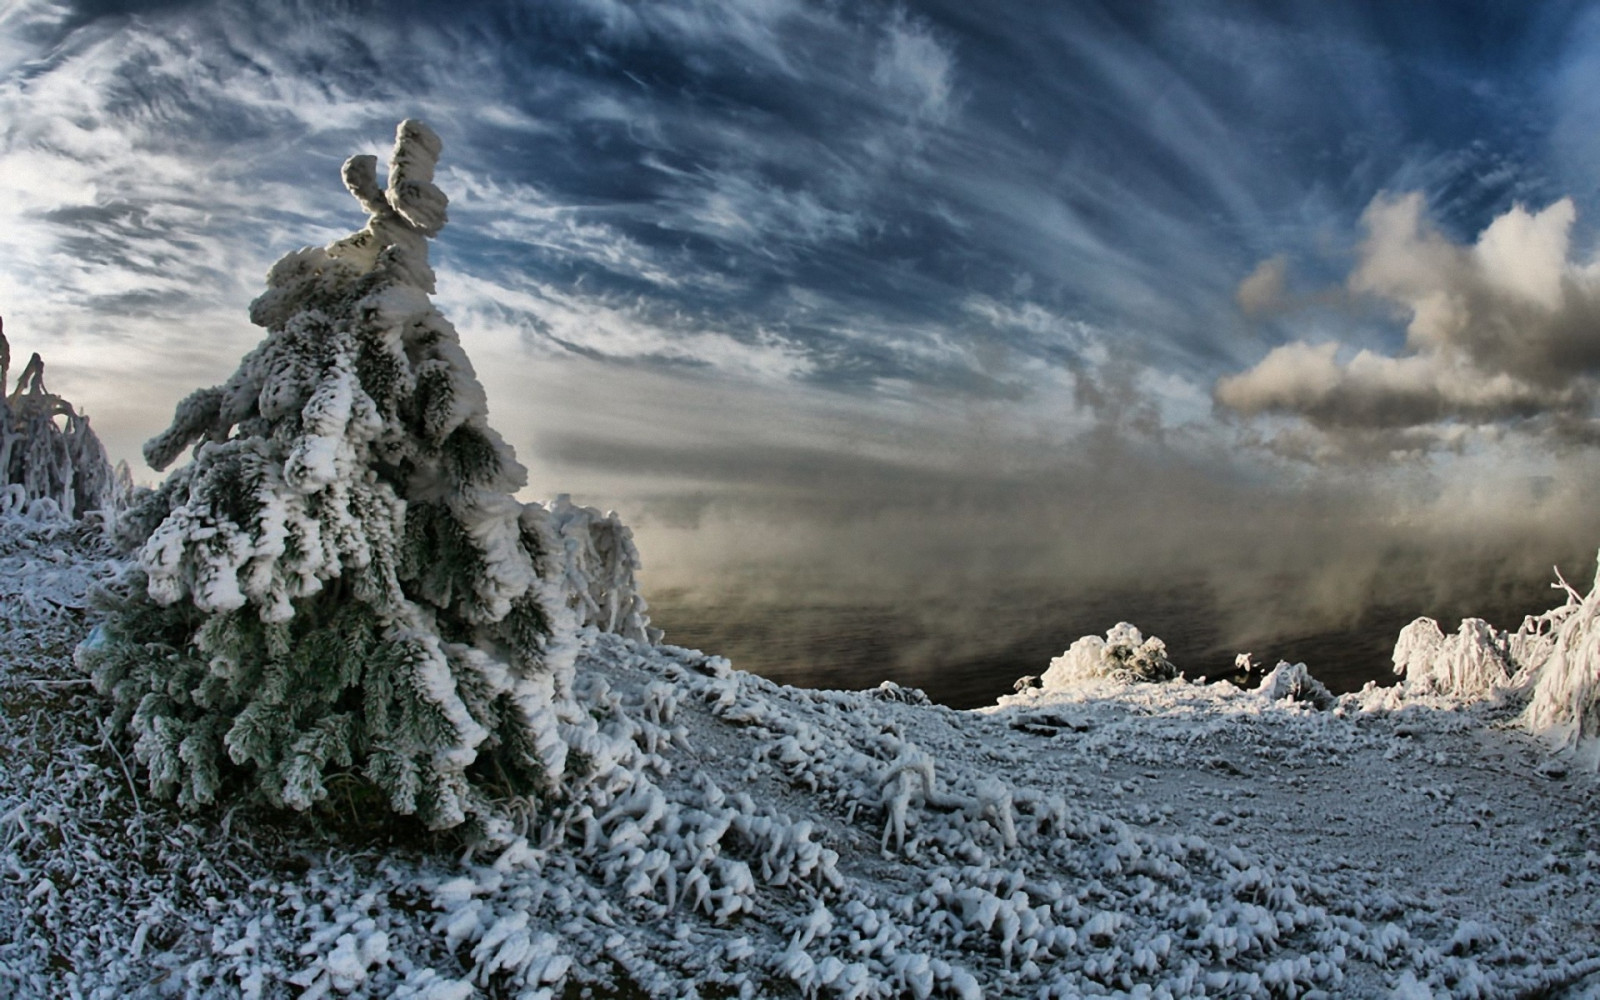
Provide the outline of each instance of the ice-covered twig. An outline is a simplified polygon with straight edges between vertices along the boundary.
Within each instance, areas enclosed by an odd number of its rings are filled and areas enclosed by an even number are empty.
[[[1584,598],[1563,576],[1558,566],[1552,566],[1557,582],[1551,585],[1551,589],[1557,589],[1564,590],[1568,597],[1567,604],[1581,604]]]

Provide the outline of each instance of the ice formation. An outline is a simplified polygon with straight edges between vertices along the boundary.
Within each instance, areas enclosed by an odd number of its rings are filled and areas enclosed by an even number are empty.
[[[82,517],[92,512],[112,513],[127,501],[133,489],[126,465],[112,467],[87,417],[62,397],[49,392],[44,385],[44,363],[39,353],[34,353],[17,378],[9,395],[10,347],[0,326],[0,492],[8,509],[46,498],[67,518]]]
[[[408,120],[398,127],[386,188],[378,186],[373,156],[348,160],[343,181],[370,217],[362,231],[328,245],[292,251],[274,265],[249,314],[267,335],[223,385],[197,391],[179,403],[171,426],[144,447],[150,464],[163,469],[193,444],[193,457],[126,518],[123,528],[143,575],[81,650],[83,661],[116,704],[115,725],[129,728],[153,790],[191,807],[213,803],[238,779],[275,804],[303,810],[328,797],[330,777],[357,776],[394,810],[439,828],[457,825],[494,795],[551,794],[561,786],[568,761],[561,720],[580,711],[571,702],[575,632],[583,623],[651,639],[645,606],[633,587],[638,554],[617,518],[561,500],[548,508],[515,500],[527,473],[488,422],[486,398],[454,328],[432,305],[428,242],[446,222],[446,198],[431,181],[441,142],[427,126]]]

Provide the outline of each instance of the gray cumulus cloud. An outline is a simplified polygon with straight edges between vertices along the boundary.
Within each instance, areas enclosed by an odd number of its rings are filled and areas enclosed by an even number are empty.
[[[1403,349],[1395,354],[1367,348],[1352,351],[1336,340],[1279,344],[1248,371],[1218,379],[1214,396],[1221,407],[1247,417],[1271,414],[1300,418],[1342,450],[1364,452],[1384,438],[1404,451],[1459,439],[1463,430],[1518,430],[1586,443],[1594,436],[1596,376],[1600,376],[1600,264],[1574,259],[1570,243],[1576,211],[1571,199],[1561,199],[1534,213],[1517,204],[1494,219],[1471,244],[1455,243],[1427,220],[1421,193],[1377,197],[1362,216],[1366,235],[1344,289],[1352,299],[1374,299],[1406,324]],[[1277,258],[1260,266],[1239,286],[1240,305],[1257,313],[1285,307],[1284,264]]]

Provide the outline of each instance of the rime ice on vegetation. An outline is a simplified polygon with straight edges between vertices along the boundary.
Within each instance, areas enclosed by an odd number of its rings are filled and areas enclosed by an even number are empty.
[[[1505,687],[1511,682],[1513,674],[1509,638],[1481,619],[1464,619],[1455,635],[1445,636],[1434,619],[1423,617],[1406,626],[1399,635],[1393,654],[1394,672],[1402,677],[1409,692],[1460,697],[1485,697]]]
[[[1054,658],[1040,679],[1043,689],[1047,691],[1099,679],[1156,682],[1170,680],[1178,676],[1177,668],[1167,659],[1165,643],[1157,637],[1145,638],[1134,625],[1124,622],[1111,627],[1105,638],[1091,635],[1078,639],[1060,656]]]
[[[563,588],[584,624],[646,642],[659,642],[662,632],[649,626],[648,607],[637,588],[635,575],[642,565],[631,531],[614,512],[605,512],[572,503],[569,495],[561,494],[544,509],[545,529],[554,540],[562,558]]]
[[[1567,594],[1567,602],[1541,615],[1529,616],[1516,632],[1501,632],[1480,619],[1466,619],[1455,635],[1445,636],[1433,620],[1421,617],[1401,631],[1394,653],[1395,672],[1403,676],[1407,695],[1439,695],[1466,701],[1495,697],[1522,706],[1522,724],[1557,749],[1565,751],[1590,770],[1600,770],[1600,623],[1600,574],[1588,596],[1575,590],[1557,573],[1558,587]]]
[[[391,808],[441,829],[480,809],[486,796],[549,792],[559,787],[567,759],[559,719],[571,710],[573,632],[584,622],[649,637],[643,603],[631,589],[638,556],[620,523],[562,501],[550,510],[513,499],[527,473],[488,422],[486,397],[454,329],[432,304],[428,241],[446,222],[446,197],[431,181],[441,141],[425,124],[408,120],[398,127],[386,188],[378,185],[374,157],[357,155],[344,165],[344,183],[370,217],[362,230],[338,242],[291,252],[274,265],[249,315],[267,334],[223,385],[196,391],[178,404],[171,426],[144,447],[150,465],[164,469],[192,445],[193,456],[125,520],[123,538],[135,549],[143,579],[82,649],[82,658],[117,705],[115,724],[129,728],[153,790],[190,807],[214,803],[235,776],[276,804],[303,810],[326,797],[331,774],[358,774]]]
[[[1580,595],[1563,580],[1559,584],[1569,594],[1567,603],[1543,615],[1529,618],[1510,642],[1521,669],[1519,676],[1532,691],[1521,720],[1528,728],[1556,746],[1569,749],[1588,770],[1600,770],[1600,567],[1595,582],[1588,595]]]
[[[1267,699],[1274,702],[1287,699],[1295,702],[1309,705],[1319,710],[1332,708],[1336,700],[1329,690],[1310,673],[1305,663],[1290,664],[1281,660],[1277,666],[1264,677],[1257,689]]]
[[[1527,765],[1549,756],[1526,734],[1485,724],[1507,714],[1491,700],[1375,691],[1341,696],[1327,712],[1279,696],[1317,690],[1299,665],[1274,670],[1262,691],[1219,684],[1089,682],[1022,692],[980,712],[955,712],[897,690],[811,691],[775,685],[712,656],[585,628],[571,635],[571,705],[555,704],[554,734],[583,765],[566,770],[559,795],[517,794],[489,801],[470,852],[375,850],[289,834],[249,806],[183,818],[150,802],[135,765],[102,740],[103,707],[55,650],[80,621],[71,596],[118,573],[63,520],[0,516],[0,748],[0,873],[0,996],[428,998],[579,996],[1031,997],[1589,996],[1600,977],[1600,827],[1583,808],[1590,776],[1530,780]],[[549,533],[536,564],[542,580],[594,580],[598,562]],[[480,647],[467,648],[480,674],[514,668]],[[553,590],[552,600],[578,615],[582,594]],[[528,515],[545,532],[562,502]],[[568,525],[605,517],[567,510]]]
[[[0,488],[6,491],[8,509],[40,499],[49,500],[65,518],[80,518],[97,511],[109,522],[132,493],[131,481],[125,464],[113,469],[87,417],[62,397],[49,392],[44,385],[44,361],[36,352],[17,376],[15,387],[7,394],[10,369],[10,347],[0,326]]]

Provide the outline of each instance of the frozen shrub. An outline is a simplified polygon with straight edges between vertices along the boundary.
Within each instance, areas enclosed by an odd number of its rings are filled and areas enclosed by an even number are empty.
[[[883,701],[926,706],[934,704],[925,692],[920,688],[902,686],[892,681],[884,680],[876,688],[868,689],[866,693],[870,697]]]
[[[303,810],[326,796],[334,775],[375,789],[392,809],[442,829],[459,823],[494,792],[547,790],[561,777],[567,757],[557,718],[569,706],[575,631],[583,619],[644,638],[649,625],[631,584],[638,557],[624,527],[583,507],[523,505],[512,496],[527,480],[511,449],[488,424],[485,394],[452,326],[434,307],[427,241],[446,223],[446,196],[431,182],[441,142],[427,126],[407,120],[398,129],[386,187],[378,186],[374,156],[354,156],[344,166],[344,183],[369,215],[365,229],[325,247],[294,250],[274,265],[249,314],[267,333],[224,385],[197,391],[179,403],[171,427],[145,445],[146,458],[160,470],[193,445],[193,456],[122,522],[143,574],[79,652],[99,688],[115,700],[115,725],[130,732],[153,789],[190,807],[212,803],[234,779],[275,804]]]
[[[1312,676],[1304,663],[1290,664],[1281,660],[1276,667],[1264,677],[1256,690],[1271,702],[1287,699],[1325,711],[1333,707],[1336,700],[1330,691],[1319,681]]]
[[[1403,678],[1408,692],[1475,698],[1483,697],[1507,686],[1513,677],[1508,637],[1481,619],[1473,618],[1462,621],[1456,634],[1446,637],[1433,619],[1423,616],[1401,630],[1393,653],[1394,671]]]
[[[1092,635],[1080,638],[1063,654],[1053,659],[1040,681],[1044,690],[1063,688],[1082,681],[1104,678],[1126,681],[1159,682],[1176,678],[1179,670],[1167,659],[1165,643],[1156,637],[1145,638],[1136,627],[1124,622],[1113,626],[1104,638]]]
[[[542,518],[544,532],[555,541],[555,548],[560,554],[560,579],[567,603],[577,612],[583,624],[645,642],[659,642],[662,632],[649,626],[648,605],[638,591],[635,575],[642,565],[631,531],[616,514],[573,503],[565,493],[546,506],[530,505],[523,516],[537,520]]]
[[[1522,688],[1542,668],[1554,651],[1561,626],[1566,619],[1582,609],[1585,599],[1557,573],[1559,583],[1553,586],[1567,593],[1567,602],[1542,614],[1527,616],[1519,629],[1507,637],[1507,648],[1515,673],[1515,683]]]
[[[4,390],[9,381],[10,349],[0,325],[0,487],[16,495],[6,503],[17,507],[19,495],[23,502],[48,498],[65,518],[81,518],[92,511],[112,511],[131,494],[131,484],[125,464],[113,469],[87,417],[63,398],[49,392],[44,385],[44,361],[35,352],[17,378],[15,387],[8,396]]]
[[[1588,595],[1580,595],[1568,585],[1569,602],[1545,615],[1528,619],[1513,641],[1513,648],[1527,659],[1520,674],[1531,686],[1531,696],[1521,718],[1526,727],[1556,746],[1571,749],[1590,769],[1600,769],[1600,573]]]

